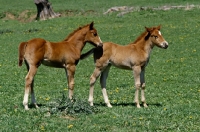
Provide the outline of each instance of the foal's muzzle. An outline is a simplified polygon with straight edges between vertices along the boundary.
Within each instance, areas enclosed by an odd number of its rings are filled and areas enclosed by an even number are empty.
[[[167,49],[168,47],[168,42],[164,41],[166,42],[164,42],[161,44],[162,48]]]
[[[101,43],[99,43],[98,47],[102,47],[103,45],[102,41]]]

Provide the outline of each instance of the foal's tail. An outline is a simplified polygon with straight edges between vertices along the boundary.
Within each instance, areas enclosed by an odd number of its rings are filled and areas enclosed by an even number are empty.
[[[95,48],[93,48],[87,52],[83,54],[81,54],[80,60],[82,60],[88,57],[92,54],[94,53]]]
[[[19,60],[18,65],[21,66],[22,66],[23,60],[24,60],[25,48],[27,44],[27,42],[24,42],[20,43],[19,47],[18,51],[19,49]]]

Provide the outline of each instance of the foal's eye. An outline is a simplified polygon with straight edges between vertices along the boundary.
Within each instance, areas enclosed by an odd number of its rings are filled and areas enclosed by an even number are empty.
[[[154,36],[156,40],[158,37],[158,36]]]
[[[93,33],[93,34],[96,38],[97,34],[97,33]]]

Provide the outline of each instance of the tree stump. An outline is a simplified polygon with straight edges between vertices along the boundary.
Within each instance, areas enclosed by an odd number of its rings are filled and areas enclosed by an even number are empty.
[[[44,20],[53,18],[62,16],[58,13],[56,13],[54,12],[50,2],[47,0],[34,0],[34,2],[37,7],[37,13],[36,20]]]

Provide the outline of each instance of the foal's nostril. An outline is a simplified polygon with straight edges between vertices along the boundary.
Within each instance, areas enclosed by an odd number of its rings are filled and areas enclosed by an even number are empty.
[[[103,43],[101,43],[97,46],[102,47],[103,45]]]
[[[166,42],[163,43],[165,49],[169,48],[168,47],[168,43]]]

